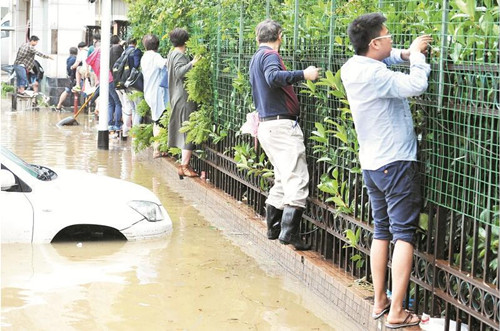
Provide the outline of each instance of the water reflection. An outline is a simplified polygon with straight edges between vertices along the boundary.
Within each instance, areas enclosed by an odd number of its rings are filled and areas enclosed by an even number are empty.
[[[97,150],[97,145],[94,118],[84,115],[78,116],[79,126],[58,128],[54,125],[68,115],[49,112],[13,112],[2,110],[1,137],[2,143],[27,161],[51,166],[83,170],[133,181],[154,191],[168,211],[173,222],[174,230],[169,236],[160,240],[140,242],[86,243],[79,245],[75,243],[44,245],[2,245],[1,257],[2,315],[2,329],[57,330],[73,329],[84,330],[94,329],[167,330],[177,329],[200,330],[331,330],[334,323],[339,330],[355,328],[325,310],[323,304],[298,291],[295,280],[276,276],[263,270],[256,262],[223,236],[180,197],[168,189],[168,185],[144,163],[135,162],[130,142],[112,139],[109,151]],[[85,196],[75,197],[75,203],[85,204]],[[111,187],[108,194],[114,194]]]
[[[68,326],[79,321],[87,308],[94,310],[94,319],[104,321],[121,315],[109,316],[111,307],[119,301],[121,293],[126,292],[130,284],[145,284],[158,283],[157,265],[159,261],[153,257],[167,247],[168,240],[157,240],[138,243],[92,243],[80,245],[70,244],[37,245],[9,244],[2,245],[2,327],[12,326],[16,329],[52,329],[56,326]],[[47,314],[57,314],[48,318]],[[82,307],[79,303],[85,303]]]

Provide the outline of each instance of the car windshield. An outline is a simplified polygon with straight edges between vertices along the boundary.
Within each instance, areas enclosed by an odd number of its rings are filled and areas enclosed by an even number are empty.
[[[1,151],[2,156],[17,164],[19,166],[32,176],[40,180],[47,181],[53,180],[53,179],[57,178],[57,174],[49,168],[43,166],[31,164],[28,164],[6,148],[2,146]]]

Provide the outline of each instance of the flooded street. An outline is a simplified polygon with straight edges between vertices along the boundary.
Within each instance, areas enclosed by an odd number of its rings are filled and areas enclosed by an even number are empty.
[[[1,118],[1,143],[29,163],[34,163],[56,168],[78,169],[131,181],[147,187],[158,196],[167,210],[173,222],[173,232],[162,239],[136,242],[94,242],[32,245],[26,244],[3,244],[1,248],[1,327],[5,330],[237,330],[345,330],[345,321],[341,322],[319,301],[303,290],[298,282],[280,274],[271,263],[258,262],[243,252],[199,214],[196,209],[170,190],[167,183],[154,173],[148,165],[134,160],[130,142],[111,138],[108,151],[98,150],[94,118],[85,114],[78,116],[79,126],[56,127],[56,123],[72,113],[57,113],[46,110],[39,111],[11,112],[3,98]],[[87,196],[74,196],[73,204],[87,205]],[[113,195],[113,187],[109,187],[109,194]]]

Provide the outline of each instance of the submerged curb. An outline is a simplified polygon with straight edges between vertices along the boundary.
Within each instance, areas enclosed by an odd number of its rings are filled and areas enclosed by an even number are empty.
[[[223,231],[225,235],[240,247],[243,239],[245,245],[251,244],[263,254],[274,261],[284,272],[295,277],[302,285],[324,301],[328,305],[334,306],[336,310],[342,312],[345,318],[352,321],[353,325],[350,325],[349,330],[376,330],[383,326],[383,318],[375,322],[371,317],[373,306],[369,299],[373,296],[373,292],[355,285],[355,279],[344,271],[323,260],[317,252],[299,252],[292,249],[290,245],[281,245],[277,240],[273,241],[268,240],[266,226],[264,220],[245,204],[237,201],[225,193],[213,187],[210,183],[198,178],[187,178],[179,180],[175,163],[169,158],[162,158],[152,159],[152,150],[148,149],[133,156],[137,161],[146,162],[154,168],[156,175],[161,175],[168,183],[170,189],[192,203],[195,208],[212,224]],[[344,330],[343,325],[338,325],[338,330]]]

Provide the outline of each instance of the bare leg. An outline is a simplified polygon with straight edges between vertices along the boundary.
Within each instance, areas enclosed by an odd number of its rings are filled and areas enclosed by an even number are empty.
[[[159,142],[155,141],[152,143],[153,149],[153,157],[156,158],[160,157],[161,155],[159,148]],[[160,126],[156,123],[154,123],[153,126],[153,136],[156,137],[160,134]]]
[[[94,103],[95,105],[95,109],[94,113],[97,115],[99,115],[99,109],[100,103],[99,105],[100,101],[99,96],[95,99]]]
[[[403,308],[403,302],[408,285],[413,261],[413,253],[414,249],[412,244],[401,240],[397,240],[395,245],[392,260],[392,302],[390,311],[386,321],[389,323],[401,323],[408,315]],[[412,320],[416,320],[418,318],[413,316]]]
[[[81,79],[81,75],[79,69],[77,68],[75,76],[76,83],[75,86],[77,86],[81,87],[80,85]]]
[[[62,104],[63,104],[68,95],[68,91],[67,93],[65,89],[61,95],[59,99],[58,103],[56,107],[57,109],[61,109],[62,108]]]
[[[187,150],[183,149],[182,152],[182,157],[181,164],[184,165],[188,165],[190,161],[190,159],[192,155],[192,150]]]
[[[189,163],[192,155],[192,150],[187,150],[183,149],[182,152],[181,165],[179,165],[178,170],[178,174],[181,180],[184,176],[191,177],[196,177],[199,175],[190,167]]]
[[[95,73],[92,72],[89,74],[91,86],[97,86],[98,84],[98,82],[97,77]]]
[[[370,255],[371,269],[374,288],[375,294],[374,313],[377,314],[381,312],[388,305],[389,301],[387,297],[386,288],[386,274],[388,259],[388,255],[389,241],[387,240],[374,239],[372,242]]]

